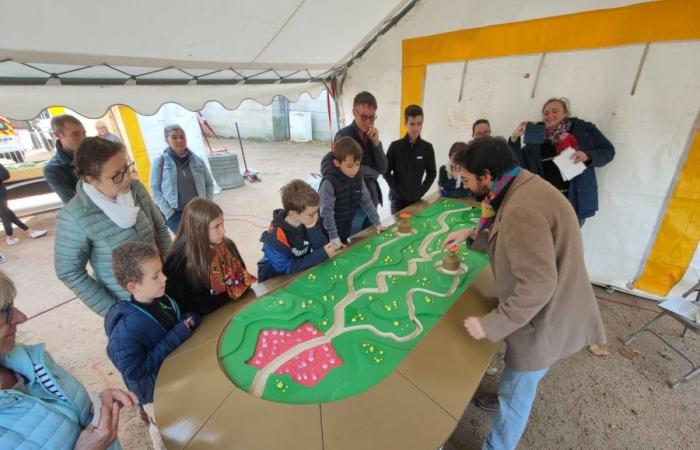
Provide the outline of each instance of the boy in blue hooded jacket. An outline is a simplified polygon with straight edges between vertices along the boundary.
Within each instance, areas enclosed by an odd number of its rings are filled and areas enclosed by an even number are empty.
[[[166,277],[162,272],[162,264],[157,248],[144,242],[132,241],[117,247],[113,252],[113,269],[117,280],[131,295],[130,302],[117,302],[109,310],[105,318],[105,330],[108,337],[107,353],[110,359],[120,372],[128,388],[136,394],[144,410],[148,414],[150,421],[149,432],[155,449],[165,448],[154,419],[153,399],[156,379],[161,364],[168,355],[191,336],[192,332],[199,324],[201,320],[199,316],[193,313],[181,315],[177,303],[165,294]]]
[[[330,243],[318,214],[320,201],[318,193],[309,185],[301,180],[294,180],[283,186],[280,191],[283,209],[274,210],[273,219],[268,229],[262,234],[260,239],[263,244],[263,257],[258,263],[258,281],[262,282],[277,275],[296,273],[318,264],[335,255],[335,250]]]

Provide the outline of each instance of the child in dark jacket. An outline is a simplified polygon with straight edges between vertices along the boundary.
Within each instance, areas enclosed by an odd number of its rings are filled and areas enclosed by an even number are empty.
[[[309,185],[301,180],[294,180],[280,188],[283,209],[274,210],[272,224],[262,235],[260,239],[263,244],[263,257],[258,263],[258,281],[262,282],[276,275],[296,273],[318,264],[335,255],[335,251],[326,234],[318,215],[320,199],[317,192]]]
[[[421,199],[428,191],[434,182],[436,175],[436,168],[434,152],[432,144],[424,140],[421,135],[423,123],[423,109],[417,105],[409,105],[405,110],[404,114],[407,133],[403,138],[392,142],[387,151],[388,168],[384,176],[390,188],[391,209],[392,215]]]
[[[348,239],[353,233],[353,219],[358,209],[362,208],[376,228],[377,234],[387,228],[382,226],[376,209],[362,177],[358,175],[361,166],[362,156],[362,147],[351,137],[342,137],[335,142],[332,154],[334,168],[325,173],[319,189],[320,201],[320,208],[323,225],[329,236],[335,250],[347,245]]]
[[[162,266],[158,250],[152,245],[137,241],[130,241],[116,248],[113,252],[113,270],[118,281],[126,290],[132,294],[130,302],[117,302],[109,310],[105,318],[105,328],[108,338],[107,355],[123,376],[126,386],[136,394],[144,410],[148,414],[150,421],[149,432],[155,449],[165,449],[154,419],[153,400],[156,378],[160,367],[165,358],[189,337],[200,322],[199,316],[195,314],[181,315],[177,304],[165,294],[166,278],[161,271]]]
[[[184,209],[178,232],[169,253],[164,266],[164,273],[168,277],[166,292],[178,302],[183,311],[205,315],[242,296],[257,279],[247,271],[242,258],[235,244],[225,236],[224,215],[220,207],[212,201],[201,198],[195,198],[189,202]]]
[[[448,164],[440,167],[439,172],[438,185],[440,189],[440,192],[443,197],[460,198],[468,198],[474,196],[468,189],[464,188],[460,177],[452,174],[452,165],[451,161],[453,156],[457,151],[461,151],[466,148],[466,143],[462,142],[456,142],[451,147],[448,153],[449,160]]]

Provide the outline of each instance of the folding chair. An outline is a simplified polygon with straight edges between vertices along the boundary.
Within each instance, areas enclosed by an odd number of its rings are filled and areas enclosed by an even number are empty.
[[[663,311],[648,322],[639,329],[630,335],[624,343],[624,345],[628,345],[639,335],[644,331],[650,332],[684,359],[689,362],[691,366],[691,370],[677,381],[673,382],[669,381],[670,386],[674,389],[692,378],[700,372],[700,365],[696,364],[686,355],[649,327],[660,318],[664,316],[668,316],[680,322],[685,327],[680,337],[685,337],[688,330],[700,335],[700,325],[693,320],[690,320],[686,317],[663,308],[663,301],[659,306]],[[694,301],[688,300],[690,302],[700,306],[700,281],[681,296],[686,300],[692,293],[696,293]]]

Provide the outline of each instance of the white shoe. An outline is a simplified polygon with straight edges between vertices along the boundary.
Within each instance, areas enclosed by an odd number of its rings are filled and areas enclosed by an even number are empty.
[[[34,239],[44,236],[48,233],[46,230],[33,230],[29,232],[29,234],[33,240]]]
[[[6,241],[8,245],[12,246],[17,244],[21,241],[20,240],[19,238],[8,237]]]

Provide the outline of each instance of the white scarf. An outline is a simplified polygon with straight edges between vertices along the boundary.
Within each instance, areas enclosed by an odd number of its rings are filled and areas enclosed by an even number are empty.
[[[131,191],[122,194],[118,194],[115,200],[109,198],[103,194],[91,184],[84,182],[82,186],[85,193],[105,215],[118,226],[123,229],[131,228],[135,225],[140,208],[136,205]]]

